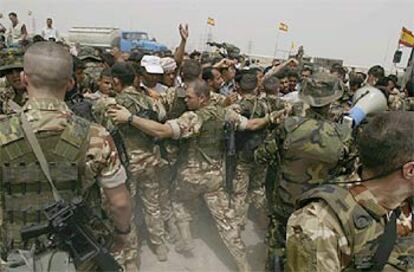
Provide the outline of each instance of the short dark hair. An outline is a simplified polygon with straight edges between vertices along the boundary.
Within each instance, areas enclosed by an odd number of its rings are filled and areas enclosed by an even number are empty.
[[[243,75],[242,76],[239,83],[241,93],[251,93],[257,86],[257,77],[256,73],[252,72],[250,72]]]
[[[114,78],[118,78],[122,85],[125,86],[130,86],[133,84],[135,77],[135,72],[131,64],[126,62],[116,62],[111,68],[111,73]]]
[[[100,55],[101,58],[103,63],[107,64],[110,68],[115,63],[115,59],[113,55],[111,53],[107,52],[102,52]]]
[[[293,70],[289,71],[287,75],[289,79],[290,78],[293,77],[297,79],[299,79],[299,74],[295,71],[291,71]]]
[[[45,40],[41,35],[37,34],[34,36],[33,35],[32,41],[33,43],[45,41]]]
[[[402,112],[395,111],[380,113],[374,116],[361,130],[357,136],[357,143],[361,162],[363,166],[373,171],[379,175],[385,175],[390,173],[406,163],[414,160],[414,142],[412,136],[414,124],[414,112]]]
[[[181,76],[184,82],[189,82],[199,78],[199,77],[201,73],[201,67],[200,63],[194,60],[190,59],[191,60],[185,60],[182,65],[181,70]]]
[[[204,68],[202,72],[202,79],[205,80],[205,81],[214,79],[213,70],[217,70],[219,73],[219,70],[215,68],[211,67],[206,67],[208,68]]]
[[[280,85],[280,83],[279,79],[275,76],[271,76],[264,79],[262,84],[263,84],[264,91],[267,93],[272,93],[276,91]]]
[[[371,75],[377,78],[383,78],[385,75],[385,71],[383,67],[379,65],[376,65],[372,67],[368,70],[368,75]]]
[[[207,98],[208,100],[210,97],[210,91],[209,87],[205,81],[200,79],[197,79],[189,83],[188,87],[193,89],[196,95],[199,97],[203,96]]]
[[[414,81],[412,80],[410,80],[406,83],[405,87],[406,91],[407,89],[408,97],[414,97]]]
[[[302,70],[302,72],[307,71],[309,71],[312,76],[313,72],[313,69],[309,67],[305,66]]]
[[[110,68],[106,68],[102,70],[100,74],[100,79],[102,79],[104,77],[112,77],[111,69]]]
[[[7,15],[10,16],[18,17],[17,16],[17,14],[15,12],[11,12]]]
[[[49,17],[48,19],[47,17],[47,22],[49,20],[53,21],[53,19]]]

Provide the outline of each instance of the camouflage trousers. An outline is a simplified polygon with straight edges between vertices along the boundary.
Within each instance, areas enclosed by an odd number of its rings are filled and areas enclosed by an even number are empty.
[[[231,196],[232,204],[234,208],[235,212],[235,220],[241,225],[245,225],[247,219],[247,215],[249,204],[253,204],[257,209],[265,209],[266,205],[265,192],[264,185],[266,174],[266,167],[254,163],[238,162],[236,168],[235,179],[233,182],[234,190]]]
[[[246,256],[246,248],[241,238],[241,233],[239,224],[235,221],[234,214],[234,210],[229,205],[229,195],[224,191],[223,184],[223,173],[221,164],[213,165],[202,163],[190,163],[184,168],[178,170],[176,189],[173,195],[173,207],[177,222],[178,223],[191,221],[191,210],[193,210],[193,204],[196,199],[201,196],[205,202],[214,220],[221,238],[227,248],[237,263],[244,261]]]
[[[167,166],[162,167],[148,167],[140,171],[139,175],[134,175],[134,185],[135,183],[137,193],[141,199],[144,210],[145,223],[148,231],[150,241],[152,245],[157,246],[164,244],[166,239],[166,233],[164,225],[164,222],[173,219],[172,205],[170,195],[170,187],[171,181],[169,175],[170,172]]]

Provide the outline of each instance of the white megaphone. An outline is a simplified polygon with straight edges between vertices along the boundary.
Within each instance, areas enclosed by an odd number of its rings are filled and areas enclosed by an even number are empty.
[[[347,117],[352,119],[352,127],[358,126],[366,117],[368,115],[380,112],[386,111],[388,107],[387,101],[386,97],[382,91],[372,86],[367,85],[361,88],[356,91],[353,97],[353,106],[347,114],[346,113]]]

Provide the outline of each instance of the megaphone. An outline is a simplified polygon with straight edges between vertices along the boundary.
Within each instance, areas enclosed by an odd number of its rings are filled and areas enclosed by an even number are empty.
[[[353,97],[353,106],[350,111],[345,115],[352,120],[353,127],[358,126],[365,118],[368,115],[380,112],[386,111],[388,107],[387,99],[382,91],[372,86],[367,85],[361,88],[356,91]]]

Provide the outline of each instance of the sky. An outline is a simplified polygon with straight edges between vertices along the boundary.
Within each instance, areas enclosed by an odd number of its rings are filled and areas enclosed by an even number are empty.
[[[64,33],[74,26],[114,26],[126,29],[147,31],[159,41],[170,47],[176,46],[179,42],[178,23],[188,23],[190,32],[188,49],[200,48],[201,42],[206,40],[207,32],[211,31],[214,40],[233,43],[241,48],[242,52],[249,52],[249,43],[252,54],[273,56],[277,39],[278,49],[289,51],[293,45],[303,45],[307,55],[321,57],[343,59],[346,64],[367,67],[378,64],[391,68],[393,54],[397,47],[402,25],[414,31],[414,0],[247,0],[85,0],[0,0],[0,12],[4,15],[0,22],[5,25],[9,25],[7,14],[11,11],[15,11],[31,30],[34,24],[38,33],[44,27],[46,18],[52,17],[57,28]],[[285,22],[290,29],[287,33],[278,33],[278,22]],[[207,17],[215,18],[216,26],[207,28]],[[403,49],[404,60],[408,57],[409,49]],[[282,57],[286,54],[280,51],[278,56]],[[30,10],[32,15],[28,15]]]

